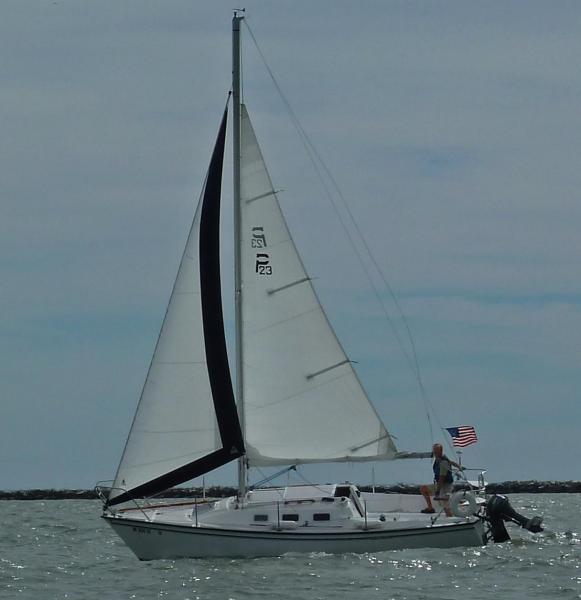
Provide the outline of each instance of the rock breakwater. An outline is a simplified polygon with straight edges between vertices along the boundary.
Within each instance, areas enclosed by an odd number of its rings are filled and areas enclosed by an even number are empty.
[[[581,493],[581,481],[543,481],[529,480],[527,481],[507,481],[488,484],[486,488],[487,493],[499,493],[503,494],[520,493]],[[48,500],[81,499],[98,499],[95,490],[81,489],[29,489],[27,490],[0,491],[0,500]],[[375,485],[375,492],[390,493],[419,494],[419,486],[414,484],[400,484],[386,486]],[[183,498],[202,497],[203,493],[202,488],[175,488],[162,495],[166,498]],[[205,489],[205,496],[209,498],[229,497],[236,494],[236,489],[232,487],[220,486],[215,486]],[[361,484],[360,489],[364,491],[371,491],[371,486]]]

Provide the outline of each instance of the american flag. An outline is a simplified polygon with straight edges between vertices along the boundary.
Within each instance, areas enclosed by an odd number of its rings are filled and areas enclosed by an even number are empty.
[[[477,442],[477,438],[476,433],[474,427],[470,426],[460,426],[456,427],[445,428],[449,433],[453,439],[453,447],[464,447],[468,446]]]

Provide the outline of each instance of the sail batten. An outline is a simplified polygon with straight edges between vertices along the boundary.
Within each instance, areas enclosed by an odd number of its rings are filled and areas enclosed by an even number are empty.
[[[348,358],[340,344],[323,310],[289,232],[245,106],[242,105],[241,132],[241,196],[240,201],[243,304],[245,439],[248,461],[251,466],[294,464],[313,462],[360,461],[394,458],[396,451],[395,445],[368,398]],[[268,198],[268,202],[257,202],[257,198]]]
[[[153,495],[224,465],[245,452],[235,404],[226,349],[222,310],[219,259],[220,196],[227,114],[225,110],[221,123],[200,202],[196,211],[141,397],[108,503],[112,505],[134,498]]]
[[[346,359],[336,364],[326,367],[315,372],[307,375],[306,376],[307,379],[312,379],[316,377],[334,369],[350,362],[348,359]]]
[[[274,196],[277,192],[274,190],[270,190],[266,192],[253,197],[246,200],[245,201],[246,205],[256,201],[267,197]]]
[[[270,289],[266,291],[270,295],[282,291],[299,284],[303,283],[307,281],[311,281],[309,277],[306,276],[296,281],[286,284],[274,289]]]

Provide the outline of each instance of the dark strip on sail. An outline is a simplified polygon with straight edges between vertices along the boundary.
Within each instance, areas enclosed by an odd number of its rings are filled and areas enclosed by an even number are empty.
[[[208,171],[202,202],[199,241],[201,298],[206,359],[215,412],[222,444],[222,448],[194,461],[112,498],[107,504],[114,505],[136,498],[151,496],[211,471],[243,455],[245,449],[236,407],[229,367],[223,321],[220,270],[220,214],[221,186],[227,117],[227,108],[224,113]]]
[[[227,462],[244,454],[244,444],[230,374],[223,319],[220,270],[220,212],[221,180],[227,111],[225,111],[216,146],[220,144],[221,150],[218,154],[214,151],[211,164],[215,164],[215,169],[209,171],[202,209],[200,227],[200,271],[201,297],[204,339],[209,378],[219,431],[223,447],[228,453],[229,459],[220,464]],[[212,190],[212,197],[206,201],[209,189]]]

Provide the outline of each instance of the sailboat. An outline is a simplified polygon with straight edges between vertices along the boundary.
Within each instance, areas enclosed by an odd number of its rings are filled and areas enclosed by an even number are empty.
[[[233,85],[232,89],[234,198],[236,362],[236,393],[230,375],[221,297],[220,248],[221,187],[228,107],[223,114],[207,175],[136,412],[114,482],[104,493],[104,518],[140,559],[279,555],[289,552],[368,552],[415,547],[480,546],[485,540],[483,521],[474,503],[465,502],[469,509],[454,516],[422,514],[425,503],[421,496],[361,492],[354,484],[344,484],[248,488],[248,468],[332,462],[388,461],[411,456],[400,451],[369,399],[352,364],[330,325],[287,227],[245,104],[241,102],[240,32],[243,15],[237,12],[233,19]],[[239,490],[234,497],[205,502],[197,500],[174,504],[153,504],[140,501],[210,472],[238,459]]]

